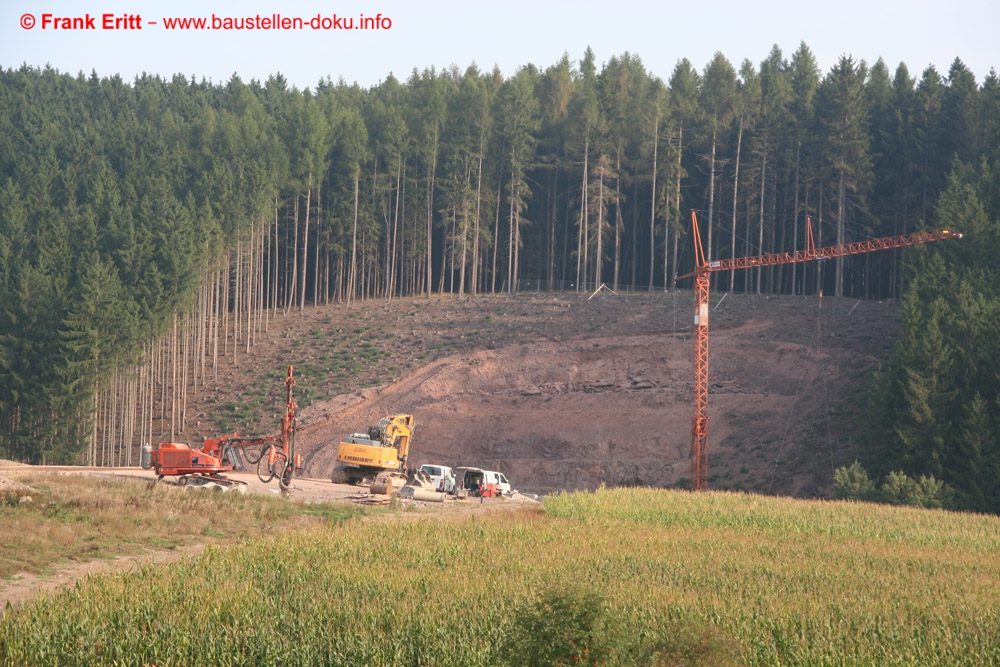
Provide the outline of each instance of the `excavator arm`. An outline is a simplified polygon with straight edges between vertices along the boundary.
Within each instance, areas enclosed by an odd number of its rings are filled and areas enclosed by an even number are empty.
[[[385,446],[397,449],[401,470],[405,468],[414,422],[414,415],[404,414],[399,414],[383,418],[373,430],[373,439],[377,439]]]

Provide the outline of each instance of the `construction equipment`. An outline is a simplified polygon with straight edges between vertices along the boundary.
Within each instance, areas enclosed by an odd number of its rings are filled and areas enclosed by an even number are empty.
[[[921,231],[906,235],[877,238],[866,241],[835,245],[817,249],[814,242],[811,218],[807,218],[806,246],[805,250],[728,259],[707,261],[701,241],[696,213],[692,209],[692,232],[695,256],[695,271],[678,277],[674,282],[694,276],[694,414],[692,422],[692,442],[690,452],[693,490],[707,490],[707,442],[709,423],[707,412],[708,382],[708,343],[709,275],[714,272],[753,268],[828,259],[963,237],[948,227],[939,230]]]
[[[407,478],[404,473],[414,425],[413,415],[399,414],[382,418],[377,425],[369,427],[367,433],[354,433],[338,444],[337,465],[330,476],[333,483],[356,484],[372,478],[369,489],[372,494],[383,494],[395,492],[406,483]]]
[[[428,502],[445,502],[447,493],[438,489],[429,473],[422,468],[418,469],[409,468],[405,484],[397,492],[399,497]]]
[[[296,405],[292,398],[293,367],[289,366],[285,383],[287,388],[286,412],[281,421],[279,435],[242,437],[237,434],[205,439],[201,447],[196,449],[182,443],[161,443],[155,447],[144,446],[140,465],[145,469],[153,469],[160,479],[166,476],[176,476],[180,485],[207,486],[224,490],[236,490],[245,493],[247,483],[226,477],[223,473],[246,470],[248,464],[256,464],[258,477],[262,482],[267,483],[276,478],[283,493],[291,488],[295,470],[302,467],[301,457],[295,453]]]

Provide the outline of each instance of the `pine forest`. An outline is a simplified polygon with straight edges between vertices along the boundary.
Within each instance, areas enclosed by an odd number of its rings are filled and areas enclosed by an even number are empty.
[[[897,470],[945,481],[967,509],[1000,512],[1000,171],[1000,81],[994,69],[982,82],[956,57],[947,72],[859,61],[845,54],[825,73],[804,42],[789,58],[776,46],[761,63],[731,63],[721,52],[701,68],[683,58],[663,79],[628,52],[599,63],[592,50],[541,68],[529,63],[510,76],[477,68],[413,71],[405,81],[390,75],[370,89],[326,79],[302,91],[275,73],[266,80],[212,82],[183,77],[74,75],[26,66],[0,70],[0,457],[35,463],[136,464],[136,444],[172,435],[185,418],[185,395],[212,379],[222,358],[249,354],[255,339],[278,314],[329,304],[446,295],[459,299],[522,291],[673,290],[675,278],[693,269],[689,213],[696,210],[709,259],[804,249],[807,215],[821,246],[950,226],[968,237],[960,242],[714,275],[712,290],[903,300],[903,327],[891,362],[872,378],[865,421],[864,466],[879,476]]]

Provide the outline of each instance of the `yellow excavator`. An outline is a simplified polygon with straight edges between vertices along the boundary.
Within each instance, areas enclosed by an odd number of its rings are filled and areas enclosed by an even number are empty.
[[[413,415],[399,414],[382,418],[377,425],[369,427],[367,433],[356,433],[341,441],[338,447],[337,464],[331,475],[331,481],[335,483],[358,484],[369,478],[374,478],[369,487],[371,494],[387,494],[397,490],[407,483],[406,464],[414,423]]]

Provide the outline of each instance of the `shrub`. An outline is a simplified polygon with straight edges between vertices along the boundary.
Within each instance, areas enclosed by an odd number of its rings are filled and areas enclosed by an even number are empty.
[[[834,473],[834,494],[836,498],[863,501],[871,501],[875,499],[876,493],[875,486],[867,472],[857,460],[851,466],[838,468]]]
[[[932,476],[922,476],[917,480],[912,479],[899,470],[888,474],[881,487],[880,494],[882,502],[895,505],[904,505],[927,508],[949,508],[952,504],[953,492],[944,482],[937,480]]]
[[[877,502],[893,505],[910,506],[934,509],[951,508],[953,504],[954,492],[948,485],[932,476],[921,476],[916,480],[899,471],[890,472],[877,489],[867,472],[856,460],[851,466],[838,468],[834,474],[834,496],[840,499]]]
[[[544,591],[538,600],[526,604],[518,610],[504,653],[512,667],[548,667],[554,665],[598,665],[607,659],[610,651],[601,643],[602,627],[605,621],[605,606],[600,594],[572,584],[551,587]]]

